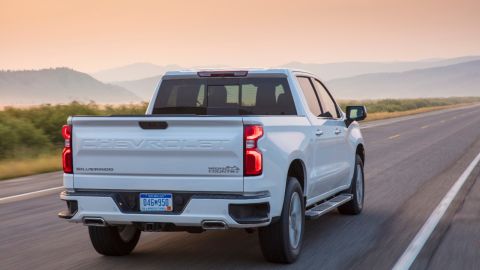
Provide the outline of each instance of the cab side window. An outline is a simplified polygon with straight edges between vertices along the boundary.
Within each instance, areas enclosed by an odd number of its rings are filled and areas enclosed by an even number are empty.
[[[319,80],[313,79],[313,83],[318,96],[319,96],[323,112],[320,116],[323,117],[333,118],[336,119],[340,118],[339,112],[335,103],[333,99],[327,90]]]
[[[317,95],[316,94],[310,79],[307,77],[302,77],[298,76],[297,79],[300,85],[302,91],[305,97],[308,104],[309,110],[316,116],[322,115],[321,114],[321,109],[319,104]]]

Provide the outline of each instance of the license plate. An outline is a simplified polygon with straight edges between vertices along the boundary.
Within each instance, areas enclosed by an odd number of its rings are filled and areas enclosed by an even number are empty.
[[[173,197],[171,193],[141,193],[139,198],[140,202],[140,211],[153,212],[155,211],[160,212],[168,212],[173,211]]]

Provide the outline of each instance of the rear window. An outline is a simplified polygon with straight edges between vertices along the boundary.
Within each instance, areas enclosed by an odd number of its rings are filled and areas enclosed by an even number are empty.
[[[286,78],[219,78],[197,79],[193,78],[191,79],[171,79],[162,81],[154,106],[153,114],[182,114],[205,115],[296,115],[296,111],[290,89]]]

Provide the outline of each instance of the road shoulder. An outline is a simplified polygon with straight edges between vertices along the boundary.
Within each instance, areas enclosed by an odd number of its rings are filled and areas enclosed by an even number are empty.
[[[55,172],[47,173],[18,178],[8,180],[4,180],[0,181],[0,198],[3,198],[16,195],[37,191],[51,188],[61,186],[64,184],[62,178],[63,172]]]
[[[428,269],[478,269],[480,262],[479,250],[480,250],[480,186],[480,176],[478,176],[469,190],[464,200],[460,200],[458,209],[442,237],[440,242],[436,248],[433,255],[429,258],[428,265]]]

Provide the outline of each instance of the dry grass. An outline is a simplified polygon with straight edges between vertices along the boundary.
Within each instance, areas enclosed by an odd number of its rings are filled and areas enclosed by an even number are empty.
[[[372,121],[392,118],[412,115],[429,112],[434,111],[447,109],[452,108],[461,107],[471,105],[474,103],[466,103],[464,104],[459,104],[442,106],[428,107],[421,108],[413,110],[404,111],[392,112],[383,112],[369,113],[367,118],[366,121]]]
[[[41,173],[42,173],[60,170],[62,169],[61,160],[60,154],[57,153],[53,154],[43,154],[37,157],[33,158],[24,158],[18,159],[4,160],[0,161],[0,180],[18,177]]]

